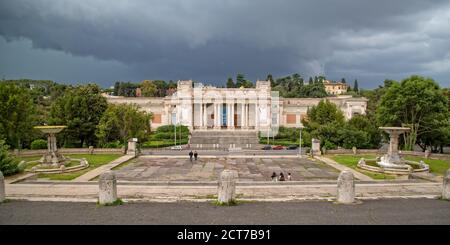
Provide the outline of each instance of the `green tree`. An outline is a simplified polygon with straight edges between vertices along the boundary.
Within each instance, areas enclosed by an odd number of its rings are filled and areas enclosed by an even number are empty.
[[[343,78],[340,80],[342,81],[340,82],[345,84],[346,82],[345,78]]]
[[[448,105],[448,101],[437,83],[432,79],[414,75],[405,79],[400,83],[392,82],[387,89],[385,93],[381,98],[380,103],[377,109],[377,119],[381,126],[405,126],[411,128],[411,132],[404,135],[405,150],[412,150],[418,138],[422,137],[448,125],[449,112]]]
[[[266,80],[266,81],[270,81],[272,84],[274,82],[272,74],[268,74]]]
[[[339,123],[343,123],[344,121],[344,116],[341,110],[333,103],[326,99],[320,101],[318,105],[311,108],[308,113],[308,118],[309,122],[311,122],[323,125],[328,123],[329,122],[333,122],[335,121]]]
[[[229,88],[235,88],[236,86],[233,81],[231,77],[229,77],[227,81],[226,87]]]
[[[142,80],[141,86],[142,96],[149,97],[155,97],[157,93],[158,88],[157,87],[152,81],[148,80],[144,80],[143,82]]]
[[[138,106],[135,104],[110,104],[101,118],[96,131],[96,135],[99,139],[101,145],[104,145],[110,142],[119,141],[124,144],[131,138],[138,138],[140,142],[145,142],[150,132],[150,126],[151,114],[144,111],[140,111]]]
[[[64,96],[60,97],[52,104],[51,111],[51,118],[50,123],[54,125],[66,125],[69,127],[62,132],[64,144],[70,146],[75,144],[82,148],[86,142],[89,145],[95,145],[97,140],[95,136],[96,127],[107,107],[107,100],[101,95],[99,86],[92,84],[86,85],[78,86],[67,91]]]
[[[359,90],[358,83],[357,79],[355,79],[353,89],[355,92],[359,93]]]
[[[243,86],[244,82],[245,82],[245,78],[243,74],[237,74],[236,80],[236,84],[235,87],[237,88],[241,88],[239,87]]]
[[[6,139],[6,143],[14,148],[22,148],[25,141],[31,141],[30,136],[33,130],[32,127],[35,126],[35,121],[36,117],[35,114],[36,110],[31,96],[29,90],[14,84],[0,83],[0,138]]]
[[[13,175],[21,170],[18,167],[18,162],[15,158],[10,155],[8,151],[9,147],[10,146],[6,145],[4,140],[0,140],[0,170],[3,174],[5,176]]]

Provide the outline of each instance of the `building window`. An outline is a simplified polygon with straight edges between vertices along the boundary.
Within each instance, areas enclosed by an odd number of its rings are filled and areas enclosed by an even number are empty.
[[[295,124],[296,122],[296,114],[287,114],[286,116],[286,120],[287,124]]]
[[[161,114],[153,114],[152,121],[152,123],[159,124],[161,123]]]

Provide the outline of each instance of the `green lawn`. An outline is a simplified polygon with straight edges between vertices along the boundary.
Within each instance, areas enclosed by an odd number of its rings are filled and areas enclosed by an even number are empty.
[[[443,175],[446,170],[450,168],[450,161],[429,159],[426,159],[422,157],[410,156],[405,156],[404,159],[418,162],[422,160],[427,164],[429,164],[430,168],[430,172],[439,175]],[[355,169],[358,162],[360,158],[371,159],[375,159],[377,155],[373,155],[367,154],[369,155],[333,155],[327,156],[341,164]],[[381,176],[373,177],[374,173],[369,173],[366,171],[358,169],[361,172],[376,179],[383,178],[383,175],[388,178],[393,178],[392,176],[383,174],[374,174]]]
[[[330,155],[326,157],[328,157],[341,164],[356,170],[374,179],[392,179],[396,178],[392,175],[383,174],[379,173],[374,173],[362,170],[357,168],[357,164],[358,162],[361,158],[368,159],[375,159],[377,155]]]
[[[427,159],[421,157],[413,156],[407,156],[403,157],[407,160],[409,160],[418,162],[421,160],[422,160],[427,164],[429,164],[431,172],[442,176],[444,175],[447,169],[450,169],[450,161],[443,160]]]
[[[90,165],[88,168],[78,171],[69,173],[57,174],[39,174],[37,178],[47,178],[51,180],[71,180],[76,178],[87,172],[100,166],[108,163],[122,156],[121,154],[68,154],[64,156],[80,159],[81,158],[86,158]],[[19,157],[20,160],[24,160],[28,161],[40,159],[40,156],[35,156],[33,157]],[[28,169],[31,166],[27,166]]]

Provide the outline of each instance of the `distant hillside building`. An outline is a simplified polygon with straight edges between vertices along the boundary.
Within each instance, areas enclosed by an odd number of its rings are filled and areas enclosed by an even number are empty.
[[[326,92],[331,95],[339,95],[347,92],[348,86],[346,83],[329,81],[330,80],[325,80],[323,83],[325,87]]]

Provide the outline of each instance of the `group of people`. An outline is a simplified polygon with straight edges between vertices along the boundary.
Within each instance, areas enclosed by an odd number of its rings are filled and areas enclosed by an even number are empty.
[[[288,173],[287,177],[285,178],[284,174],[281,172],[279,176],[274,172],[273,172],[272,176],[271,174],[272,181],[286,181],[287,178],[287,181],[291,181],[292,180],[291,173]]]
[[[192,163],[193,160],[193,156],[195,160],[196,161],[198,157],[198,155],[197,151],[194,152],[190,151],[189,154],[190,160]]]

